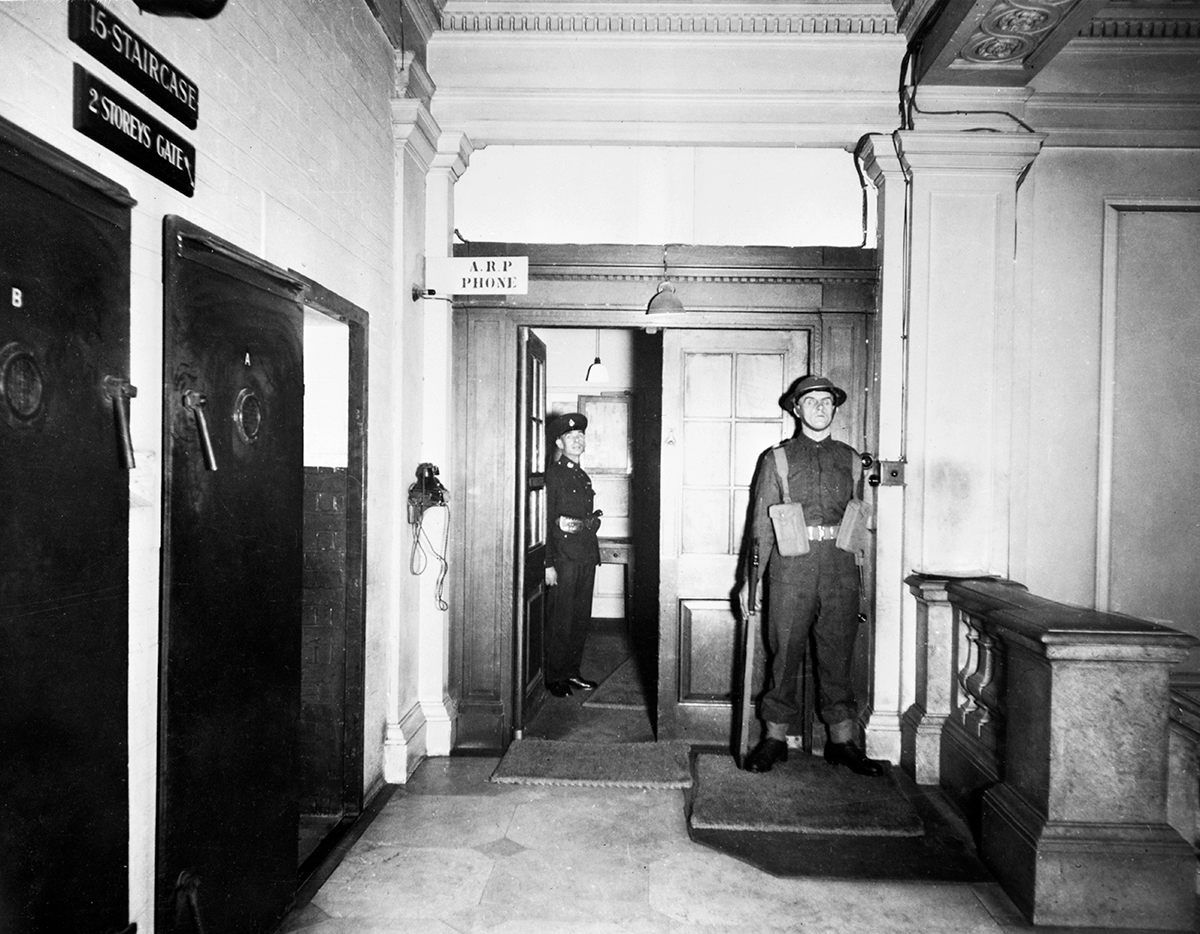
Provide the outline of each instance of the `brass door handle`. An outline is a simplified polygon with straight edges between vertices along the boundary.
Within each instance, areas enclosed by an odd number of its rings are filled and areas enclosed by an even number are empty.
[[[207,469],[214,472],[218,469],[203,407],[207,401],[207,397],[201,392],[194,390],[186,390],[183,395],[183,405],[192,411],[196,422],[200,438],[201,447],[205,463]]]
[[[138,389],[122,378],[107,375],[104,379],[105,393],[112,402],[120,447],[122,466],[127,470],[133,470],[136,465],[127,406],[131,407],[131,403],[127,401],[137,396]]]

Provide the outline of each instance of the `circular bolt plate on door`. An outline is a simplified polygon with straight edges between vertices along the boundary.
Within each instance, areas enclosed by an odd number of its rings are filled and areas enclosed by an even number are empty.
[[[238,434],[244,443],[251,444],[257,440],[261,429],[263,417],[263,407],[258,397],[252,390],[244,388],[239,393],[235,401],[234,410],[234,420]]]
[[[41,414],[45,385],[41,370],[32,350],[16,342],[11,342],[0,349],[0,414],[8,424],[17,427],[29,426]]]

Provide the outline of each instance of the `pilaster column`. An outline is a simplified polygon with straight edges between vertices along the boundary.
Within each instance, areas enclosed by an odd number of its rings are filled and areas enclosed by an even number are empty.
[[[879,435],[877,458],[882,461],[902,462],[904,458],[903,429],[904,365],[906,357],[904,324],[905,294],[905,218],[906,178],[892,139],[886,135],[871,135],[863,145],[861,156],[863,169],[877,191],[877,258],[881,270],[877,298],[876,330],[872,337],[878,352],[876,394],[878,399]],[[870,755],[900,762],[902,739],[901,715],[912,696],[914,607],[904,598],[904,579],[907,568],[903,552],[905,487],[901,484],[882,484],[874,490],[876,519],[875,616],[875,655],[873,676],[873,708],[865,737]]]
[[[437,592],[437,568],[432,566],[420,581],[419,697],[426,723],[426,751],[428,755],[450,755],[456,711],[448,693],[449,613],[442,608],[447,594]],[[422,409],[423,434],[421,460],[436,463],[447,477],[453,454],[449,427],[452,423],[452,305],[446,300],[426,299],[421,301],[424,324],[422,359],[424,394]],[[441,133],[426,176],[425,199],[425,257],[446,257],[451,253],[454,224],[454,185],[467,168],[473,148],[468,138],[460,133]],[[426,511],[425,532],[444,554],[451,516],[461,515],[462,491],[449,490],[450,510],[436,509]]]
[[[395,571],[409,567],[412,530],[407,521],[406,487],[412,482],[422,450],[424,387],[422,377],[423,319],[410,290],[421,281],[425,233],[426,176],[435,154],[440,131],[423,100],[406,97],[393,99],[391,106],[394,147],[393,293],[391,311],[371,318],[371,462],[378,467],[367,488],[387,504],[385,534],[368,549],[369,571],[383,606],[373,606],[368,619],[384,621],[385,631],[368,637],[368,653],[382,649],[386,659],[386,674],[382,692],[385,718],[383,762],[384,779],[392,783],[404,783],[426,752],[426,716],[418,702],[419,654],[410,648],[420,642],[423,605],[418,577]],[[368,704],[380,687],[367,684]],[[367,735],[373,735],[369,717]]]
[[[908,131],[895,134],[900,160],[909,178],[908,268],[905,325],[908,351],[904,423],[907,466],[905,553],[911,568],[931,576],[1007,575],[1009,542],[1010,398],[1015,264],[1016,186],[1041,147],[1043,136],[1033,133]]]

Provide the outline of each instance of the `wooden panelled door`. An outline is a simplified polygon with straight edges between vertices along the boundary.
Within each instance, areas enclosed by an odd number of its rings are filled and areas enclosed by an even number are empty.
[[[661,467],[660,624],[658,738],[728,744],[736,711],[733,704],[739,625],[735,611],[737,569],[749,503],[749,490],[757,460],[763,451],[793,433],[794,419],[779,408],[778,400],[793,379],[808,372],[813,353],[813,332],[809,328],[790,331],[669,330],[664,334]]]
[[[518,475],[517,536],[519,555],[515,592],[520,603],[516,613],[519,629],[515,643],[517,653],[513,721],[514,736],[520,737],[524,725],[545,699],[543,668],[544,632],[546,605],[545,569],[546,545],[546,502],[545,475],[547,460],[547,392],[545,344],[528,328],[519,328],[518,421]]]

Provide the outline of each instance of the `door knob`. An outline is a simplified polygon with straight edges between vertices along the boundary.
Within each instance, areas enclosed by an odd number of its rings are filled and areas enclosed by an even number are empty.
[[[194,390],[187,390],[183,395],[183,405],[193,412],[199,434],[202,452],[207,469],[214,472],[218,469],[203,407],[207,401],[207,397],[201,392]]]

